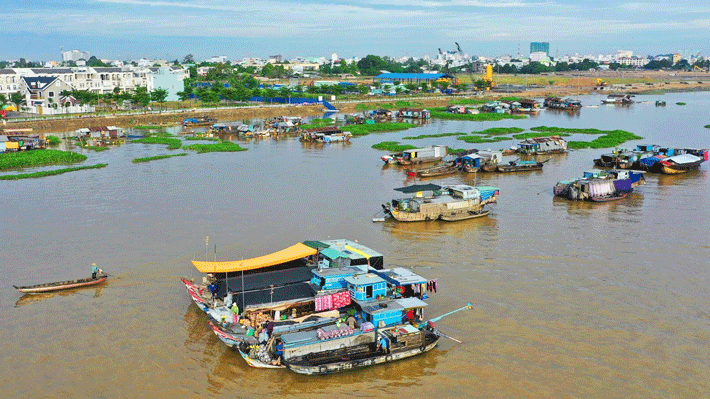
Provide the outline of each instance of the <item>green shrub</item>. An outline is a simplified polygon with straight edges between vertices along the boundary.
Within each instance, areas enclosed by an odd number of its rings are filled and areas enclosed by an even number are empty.
[[[48,135],[46,138],[47,141],[49,145],[56,145],[60,143],[61,141],[61,139],[57,136],[52,135]]]

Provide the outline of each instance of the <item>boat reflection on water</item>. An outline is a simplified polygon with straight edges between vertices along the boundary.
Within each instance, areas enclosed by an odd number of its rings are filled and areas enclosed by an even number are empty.
[[[441,221],[403,222],[399,222],[391,218],[386,219],[382,225],[384,231],[389,231],[396,239],[418,242],[429,239],[436,240],[441,240],[442,235],[444,236],[460,238],[464,236],[481,236],[487,240],[493,240],[497,239],[498,231],[498,222],[495,216],[495,209],[486,217],[476,218],[452,222]]]
[[[634,191],[625,198],[615,201],[602,202],[584,201],[571,201],[564,197],[553,196],[553,208],[565,208],[570,214],[592,214],[601,210],[606,210],[610,213],[627,213],[631,209],[640,209],[643,205],[644,195],[640,192]]]
[[[547,113],[550,113],[562,116],[562,115],[566,115],[567,117],[571,119],[576,118],[574,119],[579,119],[581,114],[581,108],[566,109],[548,108],[544,111]]]
[[[647,179],[649,175],[658,177],[657,183],[659,187],[663,187],[662,189],[664,192],[668,189],[675,189],[672,187],[684,186],[697,185],[699,180],[705,181],[707,178],[707,171],[700,169],[691,170],[686,173],[678,174],[647,174]]]
[[[15,307],[22,306],[44,301],[54,297],[60,296],[64,297],[78,295],[86,296],[95,298],[101,296],[103,287],[99,287],[95,289],[93,294],[91,294],[91,289],[81,288],[70,289],[54,292],[43,293],[27,294],[22,295],[15,303]]]

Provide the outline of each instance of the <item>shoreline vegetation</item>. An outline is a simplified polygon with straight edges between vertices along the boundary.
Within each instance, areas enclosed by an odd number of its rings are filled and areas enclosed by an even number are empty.
[[[16,180],[32,178],[37,178],[62,174],[75,171],[102,168],[108,165],[104,163],[105,164],[99,164],[87,166],[65,168],[61,169],[21,174],[4,175],[0,175],[0,180]]]

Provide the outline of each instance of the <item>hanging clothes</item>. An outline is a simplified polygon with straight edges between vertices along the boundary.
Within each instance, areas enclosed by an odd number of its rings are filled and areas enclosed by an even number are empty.
[[[435,279],[434,282],[433,286],[434,292],[435,293],[437,292],[438,286],[438,279]]]

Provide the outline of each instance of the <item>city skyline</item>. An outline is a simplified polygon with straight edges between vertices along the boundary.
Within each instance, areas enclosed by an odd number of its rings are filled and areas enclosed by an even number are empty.
[[[642,56],[669,53],[708,54],[708,46],[702,33],[710,27],[710,5],[695,1],[652,1],[597,5],[579,1],[512,0],[489,2],[475,0],[425,1],[383,0],[355,0],[347,3],[312,0],[295,3],[278,0],[244,4],[227,0],[132,0],[46,1],[31,0],[7,4],[1,18],[4,41],[0,45],[0,59],[61,60],[61,50],[81,49],[103,59],[135,59],[143,57],[172,60],[181,59],[190,52],[198,60],[225,54],[230,60],[279,54],[287,58],[298,56],[321,56],[336,52],[343,58],[362,57],[369,54],[418,57],[437,54],[438,50],[455,50],[457,41],[465,54],[486,56],[528,54],[529,42],[550,42],[550,54],[608,54],[624,48]]]

